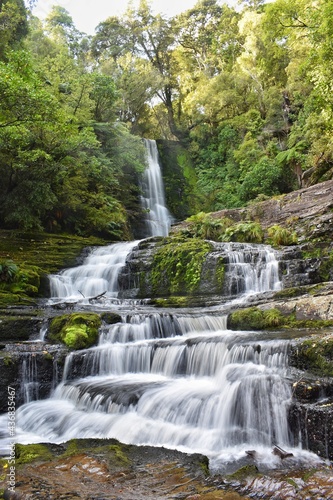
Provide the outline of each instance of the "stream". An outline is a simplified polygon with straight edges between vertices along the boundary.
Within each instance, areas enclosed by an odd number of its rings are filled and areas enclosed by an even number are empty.
[[[47,300],[49,308],[62,303],[75,303],[75,310],[117,312],[122,320],[115,324],[103,324],[100,330],[98,345],[89,349],[71,352],[66,358],[63,376],[48,399],[38,400],[38,392],[34,384],[38,383],[38,367],[27,360],[25,368],[26,403],[17,409],[16,440],[22,443],[42,442],[61,443],[73,438],[115,438],[123,443],[169,448],[189,453],[200,453],[209,457],[211,471],[222,471],[231,463],[242,459],[248,450],[255,450],[258,463],[269,469],[281,469],[281,458],[271,452],[276,445],[292,454],[283,462],[283,467],[311,467],[324,463],[320,457],[302,448],[298,438],[288,426],[288,411],[292,397],[292,379],[288,359],[289,340],[276,332],[232,331],[227,329],[227,312],[238,303],[245,304],[253,295],[281,289],[279,273],[279,253],[266,245],[228,244],[230,286],[236,298],[219,306],[188,309],[157,309],[144,300],[119,298],[118,276],[129,255],[140,241],[113,244],[92,250],[81,265],[50,276],[51,297]],[[162,181],[153,140],[147,142],[149,170],[144,182],[143,204],[148,209],[147,234],[152,236],[168,234],[172,218],[165,206]],[[47,328],[42,328],[39,341],[47,342]],[[7,427],[6,415],[0,417],[0,429]],[[88,300],[101,294],[100,299]]]

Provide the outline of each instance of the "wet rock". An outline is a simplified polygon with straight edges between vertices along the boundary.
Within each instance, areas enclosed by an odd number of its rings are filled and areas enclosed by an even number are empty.
[[[9,344],[1,354],[0,359],[0,370],[1,374],[0,383],[0,392],[7,395],[8,391],[8,387],[15,388],[15,402],[17,407],[24,403],[28,399],[45,399],[49,396],[56,383],[60,381],[63,372],[64,362],[67,351],[59,346],[51,346],[40,342],[34,343]],[[7,411],[7,398],[2,398],[0,402],[0,412],[3,413]],[[24,384],[30,382],[30,388]],[[29,389],[31,392],[29,397],[28,395]]]
[[[292,403],[289,415],[289,423],[295,437],[295,443],[299,440],[302,447],[309,450],[326,459],[333,460],[333,398],[312,404]]]
[[[30,339],[31,336],[38,333],[42,325],[43,319],[36,317],[30,317],[34,314],[29,313],[28,309],[25,315],[20,315],[18,314],[14,316],[7,315],[0,318],[0,341],[4,343],[11,342],[25,341]]]

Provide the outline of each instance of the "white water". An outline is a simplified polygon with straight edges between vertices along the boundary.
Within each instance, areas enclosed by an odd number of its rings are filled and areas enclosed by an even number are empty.
[[[50,276],[50,287],[51,303],[66,299],[68,303],[73,302],[88,303],[90,298],[103,294],[104,299],[117,298],[119,293],[118,280],[119,272],[124,266],[128,255],[139,241],[118,243],[95,249],[85,260],[81,266],[65,270],[58,274]],[[147,152],[147,168],[144,174],[144,180],[143,184],[144,194],[142,201],[143,206],[147,212],[146,214],[147,236],[167,236],[173,218],[166,207],[163,182],[158,157],[156,141],[145,139],[145,144]]]
[[[119,291],[118,280],[119,272],[125,264],[126,258],[132,249],[138,244],[136,240],[131,242],[122,242],[95,249],[85,260],[82,265],[63,271],[58,274],[50,276],[50,287],[51,303],[55,302],[60,299],[70,302],[80,302],[87,303],[91,297],[95,297],[101,294],[107,298],[114,298],[118,296]]]
[[[126,312],[119,308],[122,319],[119,323],[101,326],[98,346],[83,351],[73,352],[67,356],[63,378],[48,400],[28,402],[17,410],[17,441],[22,442],[61,442],[74,438],[100,437],[115,438],[122,442],[143,445],[161,446],[190,453],[198,452],[209,456],[213,468],[243,456],[248,449],[256,449],[266,466],[278,467],[280,461],[272,453],[272,447],[276,444],[290,451],[293,439],[288,428],[287,417],[291,396],[287,362],[288,342],[274,339],[265,332],[234,332],[226,329],[226,316],[215,310],[169,311],[138,306]],[[107,269],[111,262],[122,260],[114,267],[114,273],[118,275],[118,264],[123,265],[127,256],[119,258],[120,244],[93,252],[84,265],[66,272],[66,287],[62,288],[64,280],[60,279],[59,288],[54,288],[59,297],[63,294],[64,300],[79,296],[77,291],[83,289],[87,295],[104,291],[106,283],[112,282],[108,294],[117,294],[116,282]],[[243,250],[236,245],[236,256],[230,255],[229,273],[236,274],[240,294],[275,290],[280,286],[274,254],[268,247],[243,246]],[[293,449],[295,457],[316,463],[318,457]],[[95,269],[103,285],[95,289]],[[126,245],[127,252],[133,248],[134,242]],[[4,416],[0,421],[0,428],[6,425]],[[110,257],[110,253],[114,248],[116,256]],[[91,284],[84,289],[85,279]],[[259,276],[263,269],[265,278]]]
[[[229,264],[226,270],[230,295],[250,295],[275,290],[280,290],[282,285],[279,276],[279,271],[278,252],[268,245],[261,245],[238,243],[224,243],[220,245],[227,251]]]
[[[55,388],[50,398],[42,401],[30,401],[39,396],[34,392],[36,375],[35,365],[25,364],[26,402],[16,413],[16,439],[20,442],[62,442],[72,438],[103,437],[115,438],[124,443],[158,446],[206,454],[211,460],[211,466],[242,457],[247,449],[256,449],[266,465],[277,466],[279,461],[271,452],[274,444],[290,450],[292,440],[287,422],[288,406],[291,400],[291,388],[288,382],[287,342],[273,339],[264,333],[228,331],[226,327],[226,317],[216,311],[161,312],[138,306],[122,314],[122,321],[113,325],[102,325],[98,346],[86,350],[69,354],[66,360],[63,379]],[[51,277],[51,304],[62,301],[88,303],[90,298],[101,294],[111,300],[102,302],[99,307],[109,307],[119,294],[118,279],[119,273],[137,242],[115,244],[94,250],[86,259],[82,265]],[[228,273],[230,280],[230,295],[246,296],[280,288],[276,255],[270,247],[240,244],[225,244],[229,257]],[[166,235],[171,220],[165,205],[161,181],[154,171],[158,162],[153,143],[148,141],[151,170],[155,173],[148,173],[150,189],[145,203],[149,213],[149,235]],[[309,454],[303,454],[304,460],[315,463],[317,458]],[[7,427],[6,415],[0,418],[0,430]],[[300,456],[300,450],[293,450],[294,456]]]
[[[147,152],[147,159],[148,167],[144,173],[143,183],[142,187],[143,191],[142,201],[142,205],[147,214],[146,218],[147,236],[167,236],[173,219],[166,205],[165,198],[163,181],[159,161],[157,146],[155,141],[146,139],[144,141]]]
[[[289,384],[283,379],[287,369],[287,347],[285,342],[266,339],[263,335],[225,330],[225,316],[196,317],[196,330],[192,331],[194,319],[183,316],[170,316],[165,314],[163,319],[165,333],[168,325],[176,322],[181,334],[157,339],[151,337],[151,328],[146,328],[148,338],[144,335],[142,325],[150,321],[149,316],[142,316],[140,322],[130,323],[132,331],[131,339],[126,341],[112,340],[113,332],[124,324],[109,326],[110,335],[102,335],[98,346],[83,352],[72,353],[67,358],[64,378],[50,399],[23,405],[16,414],[22,440],[61,442],[74,437],[112,437],[126,443],[146,444],[203,453],[217,459],[222,451],[234,454],[236,450],[258,447],[270,447],[274,442],[288,448],[290,438],[286,420],[288,404],[291,396]],[[73,366],[81,365],[82,378],[72,380]]]

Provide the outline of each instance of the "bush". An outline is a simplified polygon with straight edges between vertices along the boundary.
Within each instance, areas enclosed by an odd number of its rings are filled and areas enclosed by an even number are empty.
[[[268,237],[267,242],[274,246],[281,246],[279,245],[285,246],[297,244],[298,240],[295,232],[277,225],[274,225],[268,228]]]
[[[232,223],[231,219],[227,218],[228,217],[218,219],[213,217],[208,213],[200,212],[192,216],[185,220],[190,224],[188,230],[191,236],[199,238],[208,239],[218,241],[221,235]]]
[[[4,261],[0,261],[0,283],[11,283],[15,280],[18,273],[18,267],[13,261],[9,260],[2,260]]]
[[[224,233],[219,240],[224,241],[246,242],[253,243],[263,243],[264,233],[260,224],[256,222],[241,222],[227,228]]]

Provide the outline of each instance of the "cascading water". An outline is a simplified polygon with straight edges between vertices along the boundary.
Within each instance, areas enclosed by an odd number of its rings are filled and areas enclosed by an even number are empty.
[[[230,295],[245,295],[256,294],[274,290],[279,290],[282,286],[279,277],[279,270],[278,253],[267,245],[261,245],[238,243],[222,243],[220,245],[228,255],[228,264],[226,268],[226,281],[228,285],[228,291]]]
[[[227,329],[227,316],[215,309],[178,311],[158,310],[143,304],[130,308],[130,301],[122,302],[118,297],[119,292],[118,281],[119,273],[137,242],[112,245],[94,250],[86,259],[82,265],[51,277],[51,302],[79,302],[85,306],[93,298],[104,296],[94,307],[117,307],[121,319],[118,323],[101,327],[98,345],[89,349],[70,353],[67,357],[62,380],[47,400],[30,401],[38,395],[26,392],[26,403],[17,410],[17,441],[22,442],[61,442],[74,438],[100,437],[115,438],[124,443],[144,444],[206,454],[211,460],[211,467],[221,467],[221,463],[244,456],[245,450],[254,449],[263,456],[266,466],[270,463],[274,468],[277,458],[271,453],[273,444],[288,448],[297,440],[290,435],[287,419],[291,395],[287,361],[288,343],[263,332],[234,332]],[[269,246],[230,244],[220,244],[221,251],[228,254],[226,268],[230,296],[247,295],[280,289],[277,256]],[[149,213],[149,235],[166,235],[171,220],[164,202],[161,180],[149,173],[153,180],[145,203]],[[154,143],[146,140],[149,151],[150,165],[158,163]],[[33,366],[27,375],[27,384],[35,381]],[[6,417],[0,417],[0,429],[7,426]],[[301,451],[293,450],[295,456]]]
[[[108,299],[118,297],[119,290],[118,283],[119,272],[125,264],[126,258],[132,249],[137,245],[136,241],[119,243],[96,249],[87,257],[82,265],[74,268],[65,270],[59,274],[50,276],[50,287],[51,303],[64,299],[68,302],[75,302],[88,303],[90,298],[102,295]],[[167,208],[165,202],[163,182],[158,157],[156,142],[152,140],[144,139],[147,152],[147,168],[144,174],[143,187],[144,195],[141,202],[146,210],[147,236],[167,236],[172,222],[172,217]]]
[[[126,258],[129,253],[137,243],[136,241],[112,244],[108,246],[95,249],[85,260],[83,264],[74,268],[68,269],[59,274],[50,276],[50,287],[51,303],[66,299],[67,302],[75,302],[80,301],[84,303],[88,303],[90,298],[102,295],[107,298],[111,299],[117,297],[119,292],[118,281],[118,276],[121,269],[125,264]]]
[[[287,408],[291,395],[289,386],[283,376],[287,368],[287,347],[285,342],[272,340],[260,334],[227,331],[225,316],[200,315],[195,318],[179,314],[153,314],[132,315],[116,325],[104,326],[99,345],[88,350],[72,353],[67,357],[63,381],[58,386],[50,399],[22,406],[18,411],[18,422],[24,433],[21,439],[61,441],[76,437],[112,437],[126,443],[143,444],[176,448],[189,452],[200,452],[217,459],[223,454],[233,455],[249,447],[270,447],[275,441],[283,446],[291,445],[287,423]],[[80,370],[80,379],[75,375]]]
[[[278,459],[271,452],[275,444],[290,449],[296,440],[288,428],[288,408],[291,401],[291,388],[288,378],[288,341],[274,339],[273,335],[266,332],[234,332],[227,329],[227,316],[216,310],[159,311],[146,305],[137,305],[132,309],[120,302],[113,305],[118,308],[121,320],[115,324],[101,326],[98,346],[71,353],[67,356],[62,380],[55,388],[49,399],[29,402],[17,409],[17,437],[20,442],[61,442],[74,438],[115,438],[122,442],[143,445],[161,446],[188,452],[200,452],[210,457],[211,468],[222,468],[224,463],[244,455],[246,450],[255,448],[266,464],[275,467]],[[267,247],[229,245],[228,252],[236,254],[229,258],[228,272],[237,276],[239,294],[276,290],[280,285],[274,253]],[[97,281],[104,281],[96,288],[94,275],[99,273],[99,258],[102,262],[101,268],[105,269],[105,255],[109,255],[110,247],[93,254],[84,265],[65,272],[72,278],[58,296],[68,294],[65,301],[84,292],[87,296],[101,292],[118,271],[118,263],[107,280],[102,272]],[[109,294],[116,294],[117,287],[113,284]],[[85,275],[91,286],[84,288]],[[299,456],[303,452],[293,449],[293,454]],[[133,242],[127,248],[127,253],[132,248]],[[249,279],[252,271],[256,276]],[[265,278],[259,276],[263,270]],[[92,266],[90,258],[96,262]]]
[[[145,170],[142,185],[143,192],[142,201],[142,207],[147,211],[146,222],[147,232],[146,236],[167,236],[172,222],[172,217],[167,208],[165,200],[163,180],[159,163],[158,151],[156,143],[154,140],[145,139],[144,141],[147,153],[148,168]]]

